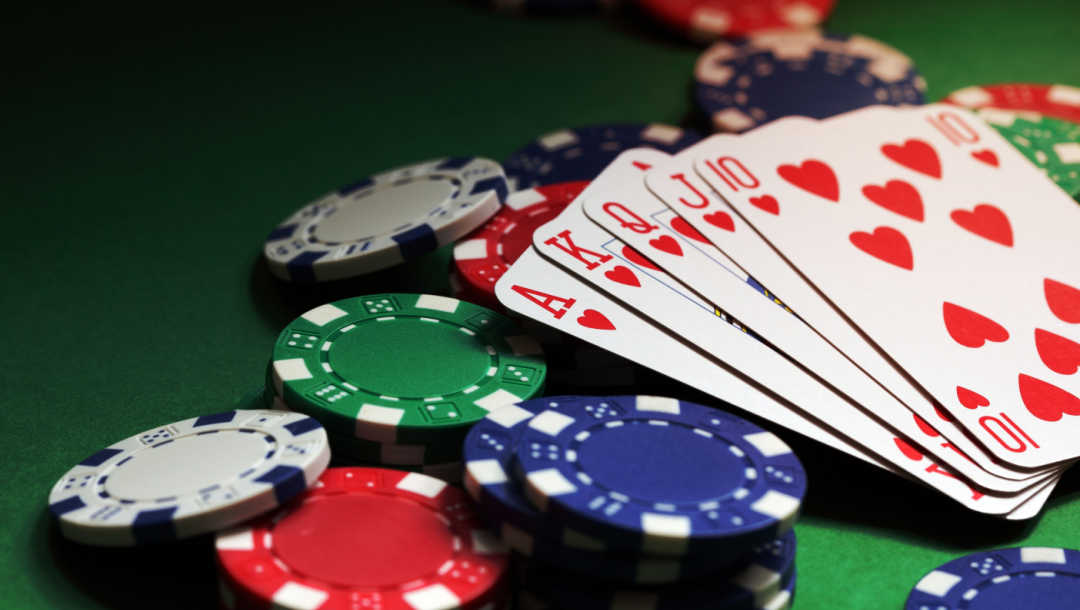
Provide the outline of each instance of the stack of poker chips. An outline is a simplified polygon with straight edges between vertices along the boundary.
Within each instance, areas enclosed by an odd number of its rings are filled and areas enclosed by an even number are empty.
[[[558,396],[530,400],[496,410],[474,426],[465,441],[465,486],[504,543],[519,557],[519,607],[565,609],[631,607],[669,608],[780,609],[789,607],[794,596],[796,539],[792,529],[806,488],[806,475],[799,460],[778,437],[736,416],[687,401],[651,396]]]
[[[84,459],[58,480],[49,496],[49,510],[65,538],[87,545],[111,547],[145,547],[195,538],[192,544],[210,543],[206,534],[214,534],[221,606],[230,610],[344,608],[442,608],[499,610],[507,607],[513,591],[508,551],[488,527],[464,491],[429,475],[382,468],[328,467],[331,449],[325,429],[316,420],[300,413],[270,410],[232,410],[173,422],[119,441]]]
[[[539,345],[506,317],[481,306],[445,296],[391,293],[350,298],[316,307],[297,318],[280,333],[267,368],[265,399],[269,407],[302,412],[320,421],[327,430],[336,465],[382,465],[422,472],[450,481],[460,481],[462,442],[470,426],[494,409],[539,395],[544,387],[546,369]]]

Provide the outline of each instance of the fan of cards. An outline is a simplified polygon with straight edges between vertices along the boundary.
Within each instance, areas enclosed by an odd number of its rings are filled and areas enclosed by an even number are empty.
[[[950,105],[871,107],[825,120],[787,117],[742,135],[715,135],[674,156],[650,149],[631,149],[613,161],[559,217],[534,232],[533,243],[496,285],[497,298],[507,307],[632,360],[879,467],[930,486],[972,510],[1016,520],[1037,515],[1066,467],[1080,454],[1080,206],[974,114]]]

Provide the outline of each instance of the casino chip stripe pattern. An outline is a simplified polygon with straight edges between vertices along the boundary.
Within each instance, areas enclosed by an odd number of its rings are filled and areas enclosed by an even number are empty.
[[[102,546],[131,546],[174,541],[222,529],[274,509],[309,488],[329,464],[330,449],[325,430],[316,420],[301,414],[264,410],[237,410],[192,418],[143,432],[112,445],[86,458],[62,476],[49,495],[49,509],[65,537],[81,543]]]
[[[968,87],[955,91],[941,101],[971,108],[992,108],[1025,112],[1032,112],[1077,124],[1080,124],[1080,87],[1061,84],[1008,83]]]
[[[463,293],[475,297],[468,300],[483,304],[496,304],[494,285],[506,270],[531,243],[532,235],[535,229],[553,219],[567,207],[588,185],[588,181],[575,181],[519,190],[509,195],[503,208],[485,224],[456,244],[453,253],[456,275],[461,279]]]
[[[759,31],[784,28],[803,29],[815,26],[821,23],[833,9],[834,0],[638,0],[639,4],[647,11],[677,31],[696,41],[707,42],[722,37],[734,37],[745,36]]]
[[[302,498],[275,514],[264,516],[253,523],[219,533],[214,544],[226,589],[255,602],[253,607],[293,610],[314,610],[318,608],[380,608],[384,610],[434,610],[497,607],[506,600],[508,583],[508,554],[495,535],[487,529],[464,493],[440,480],[425,475],[378,468],[330,468]]]
[[[619,124],[593,125],[554,131],[541,136],[512,154],[502,162],[513,190],[518,190],[556,183],[593,180],[621,151],[637,147],[647,147],[673,154],[699,141],[702,136],[695,131],[670,125],[655,124]]]
[[[434,160],[388,170],[343,187],[308,204],[280,223],[267,237],[263,252],[270,270],[278,278],[291,282],[309,283],[348,278],[385,268],[434,250],[467,234],[496,213],[508,195],[508,186],[502,167],[496,162],[482,158],[460,157]]]
[[[917,582],[906,602],[905,610],[922,610],[944,608],[965,608],[995,610],[1030,608],[1060,608],[1073,607],[1080,598],[1080,551],[1047,547],[1018,547],[974,553],[949,561],[925,575]]]
[[[462,441],[470,425],[496,408],[533,397],[544,387],[546,368],[539,345],[509,319],[484,307],[449,297],[419,294],[392,293],[351,298],[322,305],[302,314],[280,333],[272,355],[272,383],[274,392],[290,407],[319,419],[334,434],[399,445]]]
[[[877,104],[895,105],[923,103],[926,84],[910,59],[899,51],[879,41],[860,35],[827,34],[812,30],[799,31],[776,31],[757,34],[742,41],[720,41],[700,55],[695,68],[695,97],[699,108],[709,119],[718,132],[742,132],[781,117],[794,115],[815,118],[824,118],[862,107]]]

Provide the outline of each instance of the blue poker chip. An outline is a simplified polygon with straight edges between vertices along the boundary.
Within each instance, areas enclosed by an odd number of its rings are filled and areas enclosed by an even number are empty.
[[[594,179],[622,151],[637,147],[649,147],[673,154],[699,141],[703,137],[693,130],[662,124],[612,124],[588,126],[556,131],[543,135],[511,155],[503,162],[512,189],[517,190],[555,183]]]
[[[884,43],[859,35],[824,34],[813,30],[764,33],[734,42],[718,42],[699,56],[695,69],[695,96],[697,104],[718,131],[742,132],[778,118],[789,116],[803,116],[820,119],[874,104],[897,105],[923,103],[926,84],[909,57]]]
[[[704,578],[659,586],[619,586],[590,579],[583,579],[555,568],[534,563],[524,566],[521,577],[523,589],[528,592],[527,598],[541,601],[539,605],[555,608],[593,608],[602,609],[645,608],[659,610],[698,610],[704,608],[727,610],[781,610],[789,607],[794,594],[796,541],[794,532],[790,531],[782,537],[754,548],[743,564]]]
[[[283,280],[300,283],[311,283],[347,278],[389,267],[451,243],[481,225],[498,211],[509,191],[504,171],[498,163],[484,158],[461,157],[438,159],[385,171],[329,193],[305,206],[281,222],[266,238],[264,256],[272,273]]]
[[[982,610],[1075,608],[1080,601],[1080,550],[1043,547],[1017,547],[970,554],[945,563],[921,578],[907,599],[905,610]]]
[[[595,401],[593,397],[555,396],[529,400],[496,409],[472,427],[466,438],[463,450],[465,465],[464,486],[508,546],[519,554],[581,574],[622,583],[670,583],[714,572],[724,566],[723,559],[709,556],[663,557],[626,554],[611,551],[604,541],[591,536],[589,532],[566,527],[560,522],[549,520],[529,503],[512,472],[513,455],[531,417],[544,412],[557,412],[572,405],[584,405]]]
[[[514,454],[529,502],[550,518],[601,540],[611,547],[658,555],[708,554],[719,562],[736,557],[755,545],[779,537],[791,528],[798,514],[806,487],[806,475],[800,462],[787,445],[775,435],[732,414],[674,398],[647,396],[593,397],[538,414],[527,422]]]

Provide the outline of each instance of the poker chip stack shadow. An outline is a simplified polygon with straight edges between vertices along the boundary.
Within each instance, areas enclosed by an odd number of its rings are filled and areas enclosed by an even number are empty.
[[[557,396],[534,399],[497,409],[473,426],[465,440],[465,486],[494,530],[518,558],[519,607],[574,609],[605,608],[724,609],[789,608],[795,591],[795,535],[793,528],[806,488],[806,475],[799,460],[778,437],[734,415],[690,402],[655,396],[622,396]]]
[[[390,293],[349,298],[322,305],[303,314],[280,332],[267,368],[266,402],[275,408],[300,411],[320,421],[327,430],[336,464],[382,465],[424,472],[448,481],[460,481],[462,443],[470,426],[494,409],[539,395],[545,386],[546,368],[540,346],[508,318],[481,306],[450,297],[419,294]]]

